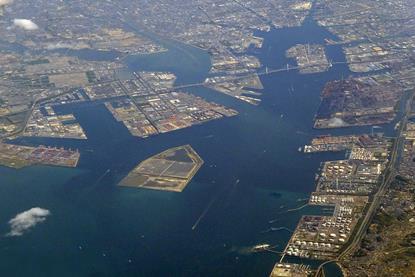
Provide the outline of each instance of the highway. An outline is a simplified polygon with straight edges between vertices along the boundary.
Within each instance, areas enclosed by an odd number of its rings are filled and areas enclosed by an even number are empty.
[[[18,135],[22,133],[26,130],[27,125],[33,112],[37,105],[38,101],[39,100],[35,99],[32,104],[29,110],[26,110],[18,113],[26,113],[24,118],[23,122],[18,129],[6,135],[0,136],[0,140],[6,138],[11,138]]]

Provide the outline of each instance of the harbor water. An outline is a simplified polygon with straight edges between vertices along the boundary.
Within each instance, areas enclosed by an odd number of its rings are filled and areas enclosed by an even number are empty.
[[[188,92],[237,110],[240,115],[145,139],[132,137],[124,126],[115,120],[102,103],[81,103],[56,107],[57,113],[73,113],[89,137],[85,141],[39,138],[18,138],[14,143],[59,146],[81,150],[81,160],[77,169],[46,167],[39,166],[16,170],[0,167],[0,235],[9,232],[8,221],[17,214],[34,207],[47,209],[52,213],[46,220],[21,237],[0,237],[0,271],[3,276],[267,276],[281,256],[270,252],[252,253],[253,245],[266,243],[275,246],[276,251],[283,250],[300,218],[303,214],[330,214],[330,209],[319,207],[308,207],[290,212],[286,211],[303,205],[315,187],[314,178],[322,161],[343,158],[345,153],[302,154],[297,150],[316,136],[329,133],[312,129],[313,118],[320,101],[319,96],[325,82],[351,75],[346,65],[339,64],[322,73],[303,75],[294,70],[260,76],[264,86],[261,105],[254,106],[206,88],[192,87]],[[182,193],[117,187],[117,183],[139,162],[166,149],[190,143],[206,163]],[[170,71],[178,75],[177,84],[199,83],[204,80],[210,69],[209,55],[205,51],[173,41],[163,40],[169,51],[152,55],[127,57],[125,61],[131,71]],[[332,35],[308,19],[303,26],[255,34],[265,38],[263,48],[252,51],[268,69],[281,68],[294,62],[285,58],[285,50],[299,43],[324,43],[325,38],[334,39]],[[345,61],[340,46],[327,46],[327,54],[332,61]],[[333,130],[329,134],[344,134],[369,131],[368,127]],[[339,269],[330,267],[328,276],[339,276]],[[94,57],[97,53],[83,51],[82,56]]]

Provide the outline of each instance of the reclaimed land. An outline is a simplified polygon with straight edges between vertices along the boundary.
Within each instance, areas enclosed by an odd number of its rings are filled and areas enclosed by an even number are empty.
[[[147,159],[142,162],[129,173],[118,185],[122,186],[152,189],[178,192],[182,192],[190,181],[201,167],[204,162],[196,152],[190,145],[184,145],[175,148],[171,148]]]

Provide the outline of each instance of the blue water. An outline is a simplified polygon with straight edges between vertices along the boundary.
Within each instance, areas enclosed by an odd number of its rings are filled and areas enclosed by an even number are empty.
[[[80,149],[82,155],[78,169],[35,167],[18,170],[0,168],[0,234],[8,233],[8,220],[18,213],[36,206],[51,210],[52,216],[21,237],[0,237],[0,270],[3,276],[267,276],[280,256],[267,253],[249,253],[249,248],[259,243],[268,243],[276,246],[276,251],[284,248],[291,234],[286,231],[264,232],[272,226],[294,229],[303,213],[325,213],[317,207],[286,213],[287,209],[301,206],[315,187],[314,177],[321,161],[342,157],[343,154],[327,154],[305,155],[296,151],[315,135],[328,132],[312,130],[313,116],[318,107],[320,92],[326,81],[350,75],[347,67],[339,65],[322,74],[300,75],[295,70],[261,77],[264,88],[261,106],[253,106],[206,88],[192,88],[190,92],[207,99],[236,109],[240,114],[236,117],[219,120],[146,139],[132,138],[124,126],[116,121],[101,103],[82,103],[56,107],[58,113],[74,113],[89,138],[85,141],[36,138],[21,138],[15,142],[29,145],[46,144]],[[189,143],[206,162],[183,193],[175,193],[116,187],[117,182],[142,160],[168,148]],[[178,77],[177,84],[201,82],[209,71],[210,63],[208,54],[203,50],[168,41],[169,51],[155,55],[130,57],[125,60],[131,70],[173,71]],[[280,30],[257,34],[265,37],[264,47],[256,54],[263,64],[271,68],[279,68],[293,62],[285,59],[284,51],[296,43],[323,43],[325,38],[333,37],[310,20],[303,27]],[[328,48],[329,57],[335,61],[345,60],[341,50],[336,45]],[[329,132],[338,134],[366,131],[370,128],[350,129]],[[194,231],[192,227],[209,205],[209,209]]]

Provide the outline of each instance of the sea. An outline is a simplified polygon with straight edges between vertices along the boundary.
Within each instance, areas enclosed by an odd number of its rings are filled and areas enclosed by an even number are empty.
[[[281,255],[269,252],[252,253],[252,247],[258,244],[271,244],[276,252],[283,251],[302,214],[329,214],[333,211],[326,207],[306,207],[293,211],[288,210],[304,206],[315,187],[315,176],[322,161],[344,158],[345,153],[327,153],[308,155],[297,151],[315,136],[325,134],[346,134],[370,132],[369,127],[334,130],[313,130],[313,119],[320,102],[320,92],[327,81],[344,78],[353,74],[345,64],[336,64],[326,72],[304,75],[295,70],[260,76],[264,86],[261,104],[254,106],[210,89],[201,87],[190,88],[185,91],[235,109],[239,115],[144,139],[131,136],[126,128],[114,118],[102,103],[82,103],[56,106],[57,114],[73,113],[87,134],[88,140],[37,138],[19,138],[11,142],[26,145],[46,145],[80,149],[81,155],[79,166],[75,169],[40,166],[29,167],[17,170],[0,166],[0,276],[224,276],[268,276]],[[116,184],[141,161],[166,149],[189,143],[206,162],[182,193],[120,187]],[[177,75],[177,84],[199,83],[205,79],[211,66],[209,55],[206,51],[164,38],[157,37],[158,42],[168,48],[167,52],[149,55],[137,55],[124,58],[129,71],[170,71]],[[251,49],[250,54],[257,56],[265,68],[274,69],[294,65],[294,61],[285,57],[285,51],[296,44],[316,43],[324,44],[326,39],[336,39],[331,33],[319,26],[309,18],[302,26],[255,33],[265,39],[262,49]],[[50,210],[50,216],[21,236],[6,236],[10,229],[9,220],[18,214],[34,207]],[[117,55],[92,51],[69,51],[70,54],[89,59],[114,59]],[[327,55],[334,63],[346,60],[340,46],[327,46]],[[330,266],[326,272],[326,276],[342,276],[338,267]],[[320,262],[297,259],[289,259],[293,262],[303,262],[317,267]],[[385,132],[392,128],[386,125]]]

